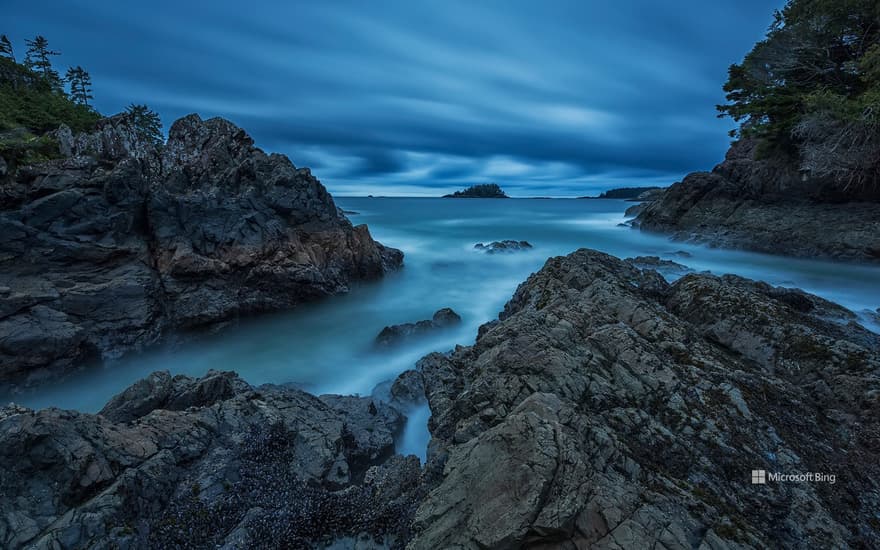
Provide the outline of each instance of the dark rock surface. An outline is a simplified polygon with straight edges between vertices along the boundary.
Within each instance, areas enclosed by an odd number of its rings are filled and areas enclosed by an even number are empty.
[[[534,248],[531,244],[526,241],[507,240],[495,241],[487,244],[481,243],[474,244],[474,249],[491,254],[513,252],[526,250]]]
[[[65,127],[54,134],[67,158],[22,168],[0,181],[0,325],[0,381],[35,381],[93,358],[110,357],[151,344],[171,330],[206,325],[257,312],[294,307],[303,302],[346,291],[351,281],[377,277],[401,264],[403,254],[373,241],[366,226],[354,226],[338,211],[330,195],[307,168],[296,168],[285,156],[261,152],[243,130],[220,118],[204,121],[190,114],[171,125],[167,144],[159,147],[141,142],[124,115],[103,120],[94,133],[74,136]]]
[[[406,323],[384,327],[382,331],[376,336],[376,343],[383,346],[395,345],[400,343],[405,340],[415,337],[423,336],[435,331],[457,325],[461,322],[461,317],[454,311],[450,308],[442,308],[434,313],[431,320],[423,320],[413,323]]]
[[[655,271],[594,251],[584,250],[552,259],[519,287],[496,321],[482,325],[475,345],[429,355],[391,384],[391,401],[405,406],[426,398],[432,412],[427,465],[394,453],[394,438],[405,420],[395,409],[372,398],[309,395],[292,387],[251,387],[231,373],[212,372],[200,380],[157,372],[116,397],[96,416],[52,409],[37,412],[12,405],[0,409],[0,546],[7,548],[401,548],[670,548],[875,548],[880,546],[880,337],[856,324],[854,313],[813,295],[736,277],[689,274],[670,285]],[[752,469],[785,474],[816,472],[836,475],[835,483],[784,481],[751,484]]]
[[[417,457],[393,456],[393,434],[399,430],[404,419],[387,405],[364,398],[328,396],[316,398],[298,390],[271,386],[252,388],[232,373],[212,372],[200,380],[158,372],[127,390],[96,415],[49,409],[36,412],[11,405],[0,410],[0,545],[4,548],[198,548],[299,547],[338,539],[382,541],[393,548],[405,540],[414,500],[419,498],[421,471]]]
[[[649,231],[669,233],[676,239],[705,243],[716,246],[803,257],[875,262],[880,261],[880,203],[857,197],[830,196],[825,182],[812,181],[797,172],[768,160],[755,160],[755,143],[742,141],[732,145],[725,161],[710,172],[693,173],[671,187],[656,201],[639,213],[633,225]]]
[[[597,252],[584,250],[551,260],[518,289],[496,323],[486,326],[474,346],[426,357],[419,363],[432,412],[428,475],[436,484],[416,513],[414,548],[867,548],[879,546],[880,480],[880,337],[855,325],[851,312],[813,296],[731,276],[687,275],[670,286],[657,274]],[[836,483],[769,482],[765,485],[751,485],[752,469],[783,473],[818,472],[836,474]]]
[[[695,271],[687,266],[674,261],[668,260],[655,256],[639,256],[641,257],[629,258],[625,260],[639,269],[647,269],[656,271],[668,278],[678,278]]]
[[[424,376],[417,370],[412,369],[404,372],[395,379],[390,389],[391,404],[397,406],[404,408],[414,405],[422,404],[426,401]]]
[[[631,205],[625,210],[624,215],[628,218],[633,218],[638,216],[647,209],[649,203],[645,202]]]

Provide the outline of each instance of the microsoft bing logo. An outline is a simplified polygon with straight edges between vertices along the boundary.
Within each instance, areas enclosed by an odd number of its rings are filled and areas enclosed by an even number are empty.
[[[751,470],[751,484],[766,484],[766,470]]]

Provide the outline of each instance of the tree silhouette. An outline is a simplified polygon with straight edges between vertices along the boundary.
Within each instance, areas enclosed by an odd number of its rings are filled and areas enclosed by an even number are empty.
[[[0,56],[15,61],[14,53],[12,45],[9,39],[5,33],[0,36]]]
[[[91,79],[89,73],[80,66],[76,66],[68,69],[65,79],[69,84],[71,98],[75,103],[83,105],[89,105],[89,100],[93,99],[91,85]]]
[[[163,141],[161,130],[162,125],[159,115],[144,104],[131,104],[126,108],[126,113],[131,119],[132,124],[138,136],[147,141],[158,144]]]
[[[39,35],[31,40],[26,40],[27,50],[24,64],[28,68],[38,73],[54,88],[61,89],[61,80],[58,73],[53,68],[51,62],[51,56],[59,56],[60,52],[49,49],[48,42],[45,37]]]

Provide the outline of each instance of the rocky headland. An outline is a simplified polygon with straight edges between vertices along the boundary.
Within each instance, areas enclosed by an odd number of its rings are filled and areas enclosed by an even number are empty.
[[[870,548],[880,546],[880,337],[858,325],[852,312],[813,295],[731,276],[687,274],[671,284],[653,270],[594,251],[584,250],[552,259],[520,286],[497,320],[481,327],[475,345],[426,356],[391,387],[394,406],[426,399],[432,412],[427,464],[394,454],[394,439],[403,420],[396,408],[374,399],[332,396],[314,397],[295,389],[272,386],[252,388],[231,373],[212,373],[200,380],[158,373],[126,390],[96,415],[9,406],[0,410],[0,545],[11,548],[329,547],[388,548]],[[835,483],[780,482],[752,485],[751,470],[786,473],[821,472],[835,476]]]
[[[111,357],[146,346],[175,331],[205,326],[259,312],[291,308],[303,302],[346,291],[354,281],[378,277],[402,264],[402,253],[373,241],[366,226],[353,226],[337,208],[331,196],[307,168],[297,168],[283,155],[263,153],[243,130],[223,119],[204,120],[192,114],[173,123],[166,144],[154,144],[141,138],[125,114],[99,121],[96,131],[74,135],[66,126],[46,137],[58,146],[54,160],[16,167],[4,162],[0,174],[0,341],[0,382],[28,383],[66,371],[89,360]]]
[[[875,192],[866,189],[841,191],[838,185],[825,179],[814,178],[777,158],[760,158],[757,154],[758,143],[744,138],[731,147],[724,161],[709,172],[698,172],[671,186],[658,199],[644,207],[634,207],[627,213],[638,216],[632,223],[643,230],[670,234],[674,239],[708,244],[713,246],[744,249],[799,257],[868,262],[880,262],[880,199]]]

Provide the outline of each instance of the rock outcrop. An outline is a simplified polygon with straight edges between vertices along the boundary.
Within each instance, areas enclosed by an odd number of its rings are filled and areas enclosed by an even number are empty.
[[[501,241],[494,241],[488,244],[478,243],[474,245],[474,249],[490,254],[514,252],[532,249],[533,247],[528,241],[504,240]]]
[[[427,335],[434,332],[460,324],[461,318],[455,311],[450,308],[442,308],[434,313],[431,320],[423,320],[413,323],[406,323],[395,325],[387,326],[376,336],[376,343],[381,346],[386,346],[395,345],[412,338]]]
[[[36,412],[11,405],[0,410],[0,545],[4,548],[298,548],[337,541],[400,548],[406,538],[414,503],[421,499],[419,460],[393,455],[393,437],[404,419],[392,408],[366,398],[315,397],[295,389],[270,386],[252,388],[232,373],[212,372],[200,380],[158,372],[128,389],[95,415],[49,409]]]
[[[194,114],[173,123],[166,145],[145,144],[124,115],[101,121],[94,133],[74,136],[65,127],[54,134],[66,158],[21,168],[0,182],[0,344],[0,381],[34,381],[94,358],[109,357],[153,343],[169,331],[206,325],[252,313],[293,307],[303,302],[346,291],[351,281],[377,277],[401,264],[403,254],[373,241],[366,226],[353,226],[337,209],[330,195],[307,168],[296,168],[285,156],[261,152],[243,130],[220,118],[203,121]]]
[[[625,260],[639,269],[655,270],[668,279],[675,279],[695,271],[687,266],[671,260],[662,259],[656,256],[640,256],[633,258],[629,258]]]
[[[826,182],[812,180],[792,169],[769,160],[755,160],[755,142],[741,141],[732,146],[725,161],[709,172],[694,173],[672,186],[657,200],[642,210],[634,209],[627,212],[639,215],[632,225],[648,231],[669,233],[676,239],[710,244],[714,246],[745,249],[800,257],[873,262],[880,261],[880,203],[873,196],[849,196],[833,191]]]
[[[416,514],[414,548],[865,548],[879,545],[880,480],[880,337],[853,323],[851,312],[813,296],[731,276],[687,275],[670,286],[657,274],[597,252],[582,250],[567,257],[553,258],[517,290],[498,320],[482,330],[474,346],[425,357],[419,364],[433,416],[427,473],[436,483]],[[821,472],[836,475],[836,483],[778,482],[752,486],[751,472],[758,469],[781,473]]]
[[[475,345],[427,356],[393,383],[389,399],[405,408],[426,399],[432,411],[427,465],[393,453],[393,439],[404,419],[392,407],[371,398],[309,395],[295,389],[275,386],[251,387],[230,373],[212,372],[200,380],[158,372],[124,391],[95,416],[51,409],[36,412],[11,405],[0,410],[0,546],[11,548],[333,547],[338,548],[670,548],[877,548],[880,544],[880,337],[856,324],[854,313],[810,294],[731,276],[688,274],[670,285],[660,274],[595,251],[583,250],[552,260],[520,286],[497,320],[481,327]],[[777,481],[770,474],[834,475],[811,481]],[[765,470],[765,484],[753,484],[752,470]]]

